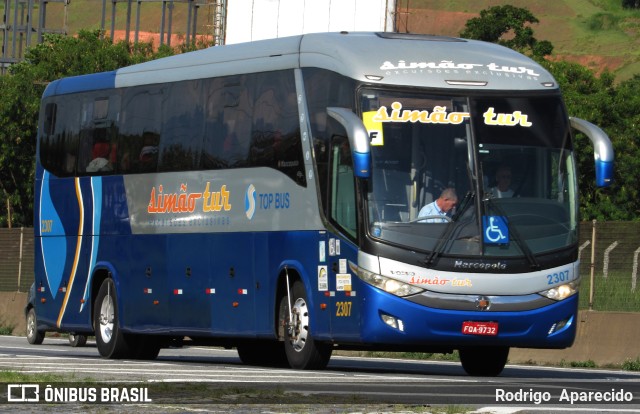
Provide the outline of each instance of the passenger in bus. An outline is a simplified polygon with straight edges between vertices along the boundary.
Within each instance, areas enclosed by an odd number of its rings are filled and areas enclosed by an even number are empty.
[[[444,218],[440,219],[431,216],[445,216],[450,217],[458,200],[455,189],[451,188],[445,188],[442,192],[438,199],[424,206],[418,213],[418,218],[423,217],[432,217],[419,222],[434,223],[445,223],[451,220],[449,220]]]
[[[493,198],[508,198],[513,197],[514,191],[510,188],[511,184],[511,176],[512,178],[511,168],[507,165],[500,165],[496,171],[495,179],[497,184],[489,190]]]
[[[144,172],[152,172],[156,170],[158,158],[158,150],[159,134],[148,131],[143,132],[143,144],[139,156],[139,171]]]
[[[92,151],[92,161],[88,164],[86,168],[86,172],[104,172],[113,171],[112,155],[115,159],[115,147],[113,152],[109,142],[105,141],[99,141],[94,144]]]

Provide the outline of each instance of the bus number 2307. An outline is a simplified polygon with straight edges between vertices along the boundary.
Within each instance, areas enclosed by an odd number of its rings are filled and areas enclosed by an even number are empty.
[[[560,271],[556,273],[550,274],[547,275],[547,282],[550,286],[551,285],[562,282],[566,282],[570,281],[570,275],[568,270],[563,270],[565,271]]]
[[[337,302],[336,305],[336,316],[339,317],[347,317],[351,316],[351,312],[352,302]]]

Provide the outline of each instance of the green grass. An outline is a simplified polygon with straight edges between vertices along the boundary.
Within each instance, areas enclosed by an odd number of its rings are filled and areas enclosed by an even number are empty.
[[[29,374],[13,371],[0,371],[0,383],[13,383],[36,382],[58,382],[69,381],[69,378],[65,378],[64,376],[53,374],[44,373],[38,374]]]
[[[594,280],[593,310],[600,311],[633,312],[640,312],[640,282],[636,287],[635,291],[632,290],[631,272],[617,271],[610,271],[607,278],[600,274],[596,274]],[[591,284],[589,271],[583,271],[580,289],[580,296],[579,309],[589,309],[590,284]]]
[[[640,371],[640,357],[639,357],[634,360],[629,360],[625,361],[622,365],[622,369],[628,371]]]
[[[597,366],[595,362],[591,360],[586,360],[588,361],[571,361],[569,364],[570,367],[575,368],[597,368]]]

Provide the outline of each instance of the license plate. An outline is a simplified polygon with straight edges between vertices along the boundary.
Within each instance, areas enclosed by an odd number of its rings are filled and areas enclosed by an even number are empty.
[[[469,335],[476,335],[493,336],[497,335],[498,331],[498,322],[487,322],[469,321],[465,321],[462,325],[462,333]]]

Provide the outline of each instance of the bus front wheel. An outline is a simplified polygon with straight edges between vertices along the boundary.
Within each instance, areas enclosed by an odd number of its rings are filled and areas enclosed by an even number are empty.
[[[97,348],[101,356],[112,359],[125,358],[131,354],[129,345],[127,344],[125,335],[121,331],[119,325],[116,294],[114,282],[110,278],[103,281],[95,301],[94,316],[94,328]]]
[[[502,372],[506,364],[509,352],[509,347],[480,347],[463,348],[459,350],[461,363],[463,368],[469,375],[476,376],[497,376]]]
[[[332,349],[330,345],[315,341],[310,332],[310,312],[307,301],[305,289],[302,282],[296,281],[293,285],[291,291],[291,307],[288,300],[290,299],[286,295],[281,298],[279,310],[279,323],[284,329],[284,335],[285,339],[284,343],[286,355],[290,366],[295,369],[303,369],[307,370],[322,369],[326,367],[331,356]]]

